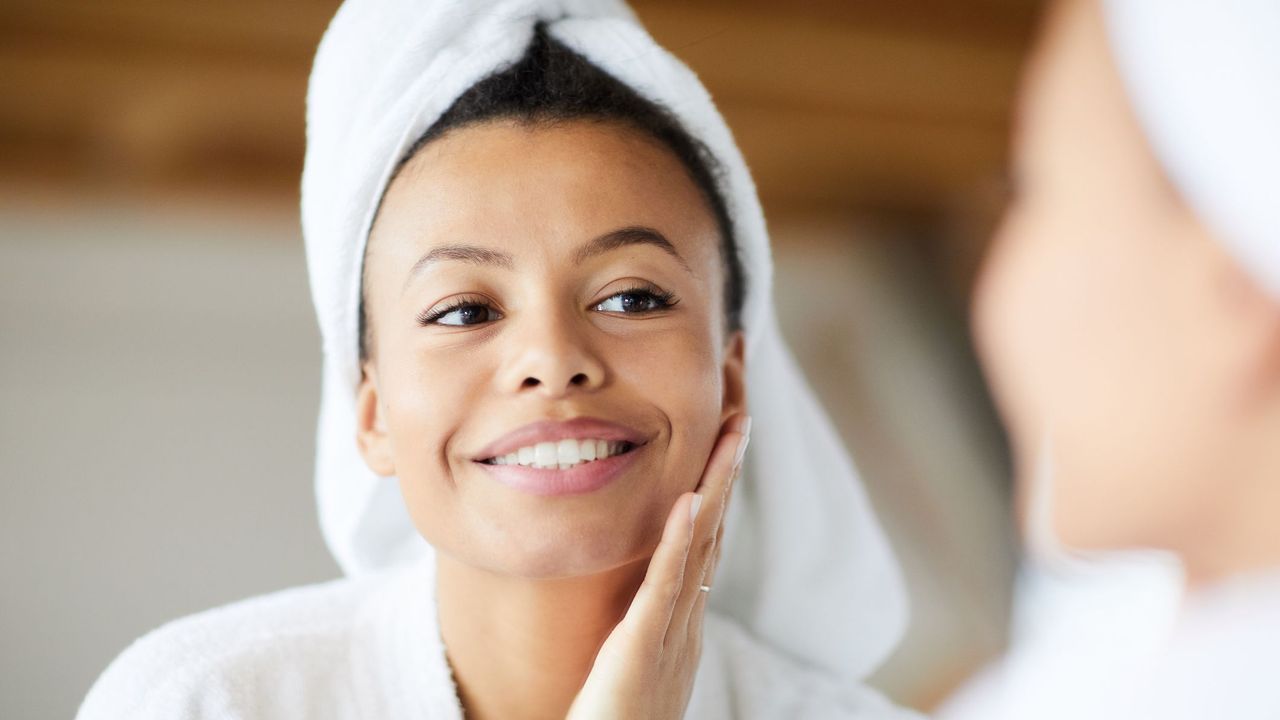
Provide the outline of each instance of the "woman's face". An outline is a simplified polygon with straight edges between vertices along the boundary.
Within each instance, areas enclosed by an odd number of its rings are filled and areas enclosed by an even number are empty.
[[[708,205],[678,159],[655,140],[619,125],[584,121],[540,126],[495,121],[451,131],[419,151],[388,189],[370,240],[366,263],[366,308],[374,336],[359,395],[361,450],[375,473],[397,476],[412,520],[432,546],[466,564],[510,575],[545,578],[601,572],[651,555],[666,516],[679,494],[695,489],[722,423],[745,406],[741,333],[726,332],[719,230]],[[548,449],[536,447],[557,434],[583,440],[628,438],[634,447],[616,458],[555,470],[494,464],[495,442],[540,465]],[[550,426],[550,432],[508,436],[534,422],[600,419],[610,427]]]
[[[1045,450],[1052,470],[1052,518],[1058,538],[1076,548],[1176,547],[1206,529],[1195,524],[1213,516],[1215,504],[1226,501],[1235,458],[1247,458],[1245,429],[1261,350],[1257,308],[1268,305],[1172,189],[1147,144],[1113,65],[1097,0],[1070,0],[1056,4],[1024,84],[1015,146],[1017,198],[1008,211],[979,284],[975,305],[976,339],[999,406],[1012,436],[1023,506]]]

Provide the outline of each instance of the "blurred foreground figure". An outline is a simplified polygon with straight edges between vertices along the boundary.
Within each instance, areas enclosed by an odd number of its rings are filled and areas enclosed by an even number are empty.
[[[954,699],[942,715],[949,718],[1161,718],[1280,718],[1280,268],[1280,4],[1272,0],[1062,0],[1053,4],[1023,87],[1015,149],[1016,192],[979,285],[975,323],[982,359],[1013,443],[1024,526],[1032,560],[1010,655]]]

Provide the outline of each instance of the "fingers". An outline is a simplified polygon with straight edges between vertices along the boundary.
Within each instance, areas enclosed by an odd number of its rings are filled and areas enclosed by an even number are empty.
[[[741,475],[742,470],[740,461],[734,470],[726,496],[725,508],[716,534],[713,555],[706,573],[701,580],[700,585],[710,587],[714,587],[718,568],[723,547],[723,539],[729,504],[732,500],[733,489]],[[710,592],[703,592],[699,591],[696,595],[688,620],[687,634],[691,637],[700,637],[705,608]]]
[[[677,500],[667,518],[659,544],[651,559],[644,578],[624,617],[616,628],[615,635],[621,633],[621,640],[632,647],[627,650],[648,653],[655,660],[661,651],[677,600],[686,582],[686,564],[694,529],[693,515],[705,512],[698,507],[704,503],[704,499],[694,493],[685,493]]]
[[[727,423],[729,430],[721,435],[709,459],[697,492],[705,498],[705,504],[695,524],[681,593],[674,606],[668,635],[688,636],[690,614],[707,593],[700,591],[700,585],[709,584],[710,571],[718,556],[718,548],[733,477],[738,472],[749,436],[750,418],[745,415],[738,415]]]

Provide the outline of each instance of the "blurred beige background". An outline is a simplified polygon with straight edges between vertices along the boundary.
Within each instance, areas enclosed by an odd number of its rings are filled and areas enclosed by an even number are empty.
[[[130,640],[170,619],[243,597],[337,575],[318,533],[310,480],[321,349],[309,298],[297,214],[306,74],[314,48],[336,1],[161,3],[136,0],[7,0],[0,11],[0,257],[0,572],[0,718],[69,718],[97,674]],[[1000,199],[1010,99],[1037,8],[1033,0],[802,0],[788,4],[751,0],[642,1],[633,4],[656,37],[695,68],[717,99],[754,170],[774,235],[783,329],[851,448],[907,572],[915,614],[909,636],[875,681],[902,702],[927,709],[1003,644],[1014,562],[1003,443],[973,361],[965,321],[968,293]]]

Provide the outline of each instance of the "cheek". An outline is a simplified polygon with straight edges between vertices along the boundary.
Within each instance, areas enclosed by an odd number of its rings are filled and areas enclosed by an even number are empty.
[[[388,416],[398,461],[443,463],[446,459],[444,444],[451,430],[466,418],[478,388],[483,384],[483,374],[474,359],[466,361],[450,361],[448,354],[422,352],[416,357],[411,356],[396,368],[387,403]]]
[[[1052,444],[1054,526],[1063,541],[1076,548],[1098,548],[1150,543],[1185,503],[1177,480],[1192,471],[1204,435],[1195,430],[1204,413],[1197,403],[1194,375],[1184,361],[1196,352],[1179,328],[1186,293],[1176,280],[1168,248],[1173,241],[1158,222],[1148,222],[1135,209],[1124,214],[1076,216],[1024,213],[1008,220],[984,274],[974,308],[980,350],[1014,446],[1020,496],[1025,503],[1048,434]]]
[[[1092,438],[1114,421],[1114,381],[1120,371],[1112,355],[1125,353],[1107,326],[1106,312],[1120,301],[1102,242],[1067,218],[1048,215],[1034,207],[1023,206],[1007,215],[984,270],[975,296],[975,335],[985,370],[1012,443],[1020,504],[1025,504],[1041,464],[1047,434],[1052,436],[1055,485],[1055,508],[1075,516],[1077,507],[1090,508],[1100,496],[1093,482],[1102,479],[1095,473],[1077,471],[1081,458],[1088,455]]]
[[[665,456],[661,487],[664,500],[673,501],[679,493],[695,489],[717,436],[723,395],[722,376],[718,354],[705,337],[673,332],[656,338],[614,364],[622,380],[666,419],[670,434]]]
[[[386,404],[388,428],[392,438],[396,472],[407,508],[416,525],[430,543],[454,533],[453,523],[457,522],[457,499],[445,445],[455,431],[465,420],[474,399],[479,396],[481,380],[473,363],[450,362],[446,353],[411,352],[404,355],[404,360],[392,366],[386,376],[388,383]]]

